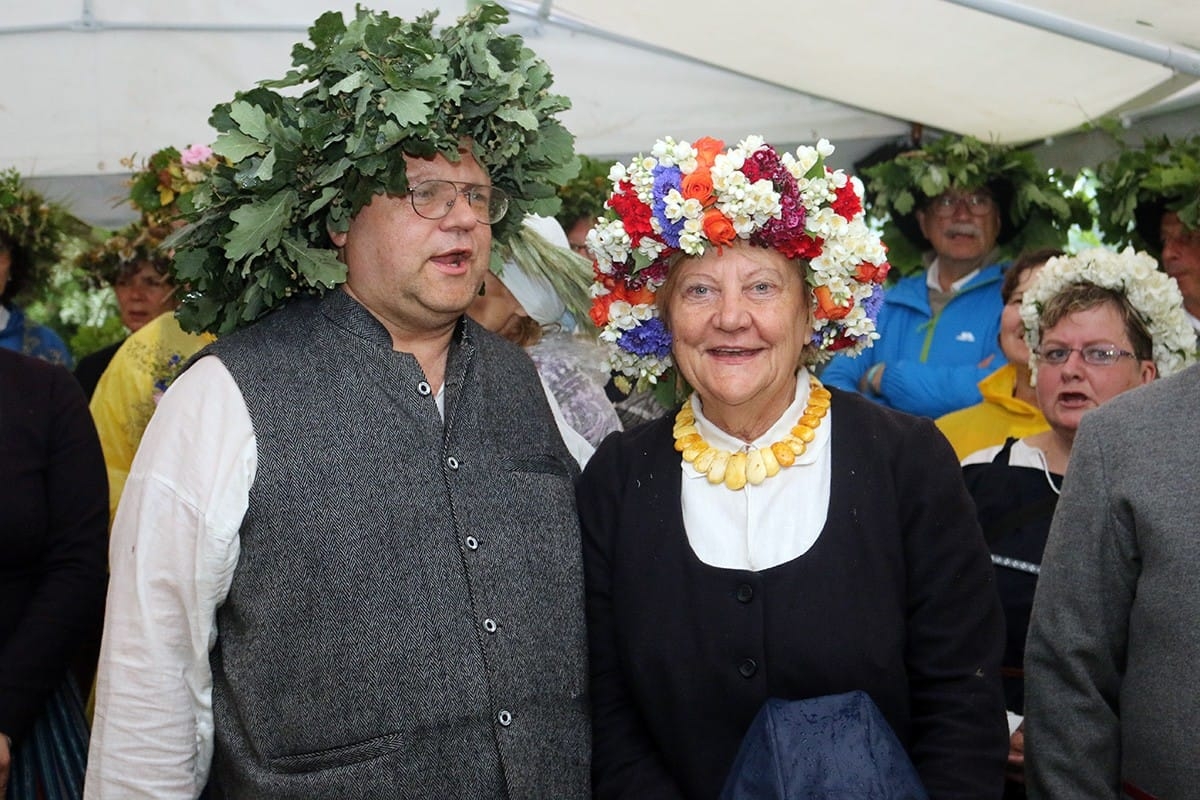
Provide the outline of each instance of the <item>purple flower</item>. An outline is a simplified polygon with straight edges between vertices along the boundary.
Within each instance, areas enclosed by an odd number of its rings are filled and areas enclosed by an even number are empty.
[[[643,322],[637,327],[623,333],[618,340],[617,345],[626,351],[642,357],[653,356],[664,358],[670,354],[671,336],[660,318],[655,317]]]
[[[883,304],[884,300],[885,291],[882,285],[877,284],[874,288],[873,293],[862,301],[862,307],[865,314],[873,321],[878,320],[878,315]]]
[[[682,175],[680,169],[676,166],[667,166],[657,165],[653,171],[654,180],[652,193],[653,197],[651,206],[653,215],[657,219],[662,230],[662,240],[672,248],[679,248],[679,236],[682,231],[684,223],[683,219],[672,221],[665,216],[665,197],[672,189],[680,191],[682,184]]]

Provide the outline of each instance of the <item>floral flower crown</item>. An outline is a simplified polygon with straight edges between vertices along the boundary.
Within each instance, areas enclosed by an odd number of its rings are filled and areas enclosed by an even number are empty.
[[[170,274],[170,257],[167,251],[161,248],[162,243],[172,231],[172,226],[151,224],[146,216],[111,235],[108,239],[80,255],[77,262],[96,283],[112,285],[126,273],[137,265],[149,263],[162,274]]]
[[[139,167],[132,158],[122,159],[122,164],[135,172],[129,184],[130,190],[129,200],[150,225],[160,225],[177,219],[190,209],[187,197],[198,185],[206,180],[213,169],[221,162],[208,145],[191,145],[182,152],[173,147],[166,147],[154,153]]]
[[[613,191],[606,204],[609,211],[588,234],[588,247],[596,261],[590,314],[610,348],[610,365],[622,390],[656,388],[656,394],[667,406],[675,400],[676,389],[670,352],[671,338],[659,315],[655,295],[675,261],[684,256],[695,257],[738,240],[775,249],[789,258],[807,260],[806,279],[813,295],[812,361],[822,361],[837,350],[853,356],[870,346],[877,337],[875,321],[883,299],[882,283],[889,269],[883,242],[864,223],[861,184],[839,170],[830,170],[823,162],[835,149],[827,140],[782,155],[756,135],[727,150],[722,141],[706,137],[691,144],[666,138],[657,142],[649,155],[611,169]]]
[[[1025,292],[1020,312],[1025,328],[1025,338],[1031,353],[1030,369],[1036,375],[1037,350],[1040,344],[1040,316],[1046,304],[1066,288],[1078,284],[1091,284],[1122,293],[1151,336],[1153,357],[1160,378],[1178,372],[1194,360],[1197,346],[1196,333],[1184,313],[1182,296],[1174,279],[1159,270],[1157,262],[1151,255],[1128,248],[1119,253],[1103,248],[1093,248],[1075,255],[1051,258],[1039,272],[1032,286]]]

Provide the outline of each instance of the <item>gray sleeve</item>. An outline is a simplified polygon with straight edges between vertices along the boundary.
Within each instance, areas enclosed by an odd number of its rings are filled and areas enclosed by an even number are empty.
[[[1121,447],[1111,433],[1085,419],[1076,437],[1072,457],[1045,550],[1029,628],[1025,658],[1026,770],[1030,798],[1118,798],[1120,794],[1120,724],[1118,700],[1124,671],[1130,610],[1137,582],[1136,536],[1123,487],[1114,486],[1109,460]]]

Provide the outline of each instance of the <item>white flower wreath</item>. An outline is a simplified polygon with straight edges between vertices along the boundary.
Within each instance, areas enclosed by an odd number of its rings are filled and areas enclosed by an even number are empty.
[[[1183,299],[1175,280],[1159,270],[1157,261],[1146,253],[1128,248],[1120,253],[1096,247],[1074,255],[1051,258],[1040,271],[1030,289],[1025,293],[1020,312],[1025,328],[1025,338],[1031,352],[1030,369],[1036,375],[1037,352],[1040,342],[1040,317],[1045,305],[1068,286],[1087,283],[1119,292],[1128,300],[1151,336],[1153,357],[1160,378],[1180,371],[1195,359],[1197,345],[1196,334],[1184,312]]]

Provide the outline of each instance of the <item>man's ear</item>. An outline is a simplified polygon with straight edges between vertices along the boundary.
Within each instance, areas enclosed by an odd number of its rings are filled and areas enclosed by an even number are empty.
[[[329,230],[329,236],[331,241],[336,248],[340,249],[345,246],[346,242],[348,239],[348,231],[341,231],[341,232]]]

